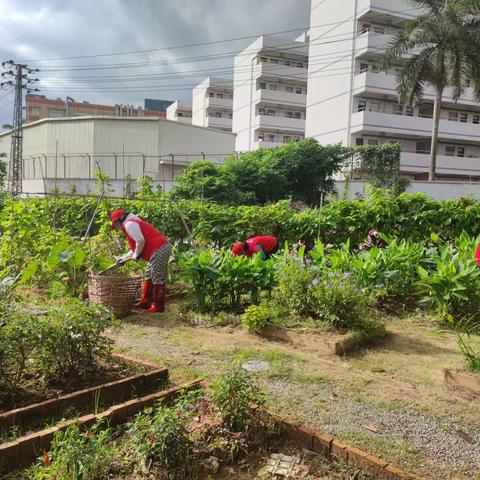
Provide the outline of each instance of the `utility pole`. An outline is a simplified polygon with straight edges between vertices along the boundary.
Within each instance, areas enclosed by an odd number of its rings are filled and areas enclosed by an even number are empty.
[[[38,89],[31,88],[31,85],[40,80],[28,76],[40,70],[36,69],[30,69],[27,65],[14,62],[13,60],[1,62],[2,68],[11,68],[2,73],[0,77],[8,79],[0,83],[0,88],[15,88],[14,112],[13,117],[13,127],[11,135],[11,147],[9,163],[8,189],[12,196],[19,196],[22,192],[23,164],[23,122],[22,118],[23,112],[23,92],[24,88],[28,93],[39,91]]]

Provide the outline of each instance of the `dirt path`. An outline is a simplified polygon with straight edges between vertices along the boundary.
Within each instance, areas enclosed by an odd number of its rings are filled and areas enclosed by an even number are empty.
[[[117,350],[137,355],[169,366],[174,381],[186,380],[200,375],[210,379],[224,367],[236,361],[263,360],[269,363],[270,369],[257,375],[267,393],[270,408],[286,414],[322,431],[326,431],[426,478],[433,479],[480,479],[480,398],[468,392],[445,386],[441,380],[443,368],[463,368],[463,361],[457,352],[455,337],[448,332],[440,331],[424,320],[406,319],[388,324],[387,328],[393,334],[382,345],[354,357],[344,359],[333,356],[321,336],[305,339],[304,343],[293,348],[288,342],[268,340],[248,333],[239,327],[196,328],[177,323],[175,310],[166,315],[129,317],[118,331],[112,333]]]

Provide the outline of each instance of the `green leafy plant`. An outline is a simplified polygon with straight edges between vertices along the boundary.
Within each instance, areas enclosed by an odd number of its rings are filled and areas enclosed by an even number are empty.
[[[457,337],[457,342],[460,352],[464,357],[468,368],[472,371],[480,371],[480,351],[477,351],[470,342],[472,335],[480,333],[480,324],[472,317],[465,317],[457,323],[456,327]]]
[[[155,465],[167,470],[169,478],[175,479],[180,477],[190,470],[189,459],[192,447],[188,435],[186,418],[180,409],[159,406],[153,414],[151,409],[137,415],[129,425],[127,431],[130,456],[139,471],[149,471]]]
[[[212,383],[211,388],[210,397],[214,405],[228,429],[235,432],[246,432],[256,423],[256,410],[251,408],[252,405],[261,406],[266,402],[264,396],[260,391],[256,384],[248,374],[237,365],[235,365],[223,373]]]
[[[119,449],[111,443],[112,435],[112,430],[99,424],[94,425],[88,432],[81,431],[78,424],[70,425],[65,431],[56,432],[49,452],[45,452],[39,459],[39,465],[31,467],[28,471],[27,475],[30,480],[55,480],[59,479],[66,480],[106,480],[110,478],[109,474],[114,470],[114,465],[120,463]]]
[[[263,305],[252,305],[247,307],[245,311],[242,316],[242,321],[243,325],[251,331],[257,333],[261,331],[272,319],[272,312],[267,306]]]

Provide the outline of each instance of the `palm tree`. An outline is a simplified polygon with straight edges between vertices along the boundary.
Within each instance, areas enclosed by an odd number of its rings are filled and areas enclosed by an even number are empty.
[[[435,92],[429,174],[429,180],[433,181],[435,177],[439,122],[443,95],[447,88],[451,88],[453,100],[457,101],[464,93],[470,82],[473,84],[475,100],[480,102],[480,0],[417,0],[411,0],[414,5],[422,9],[422,14],[407,23],[406,27],[389,43],[383,63],[385,70],[402,59],[403,66],[396,79],[399,100],[403,104],[413,105],[422,98],[424,89],[427,83],[433,85]]]

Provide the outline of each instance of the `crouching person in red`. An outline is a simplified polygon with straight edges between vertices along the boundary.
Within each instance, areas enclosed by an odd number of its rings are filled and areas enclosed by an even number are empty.
[[[278,250],[278,240],[273,236],[255,236],[243,242],[236,242],[231,248],[231,252],[236,256],[245,255],[250,257],[257,253],[260,253],[263,260],[267,259]]]
[[[120,265],[131,259],[139,261],[141,259],[148,262],[143,288],[141,300],[135,305],[138,308],[148,309],[150,313],[164,312],[165,308],[165,287],[169,256],[171,255],[172,246],[164,236],[159,232],[149,223],[141,219],[132,213],[125,212],[122,210],[115,210],[111,215],[112,228],[122,231],[126,236],[130,251],[125,255],[117,260],[117,264]]]

